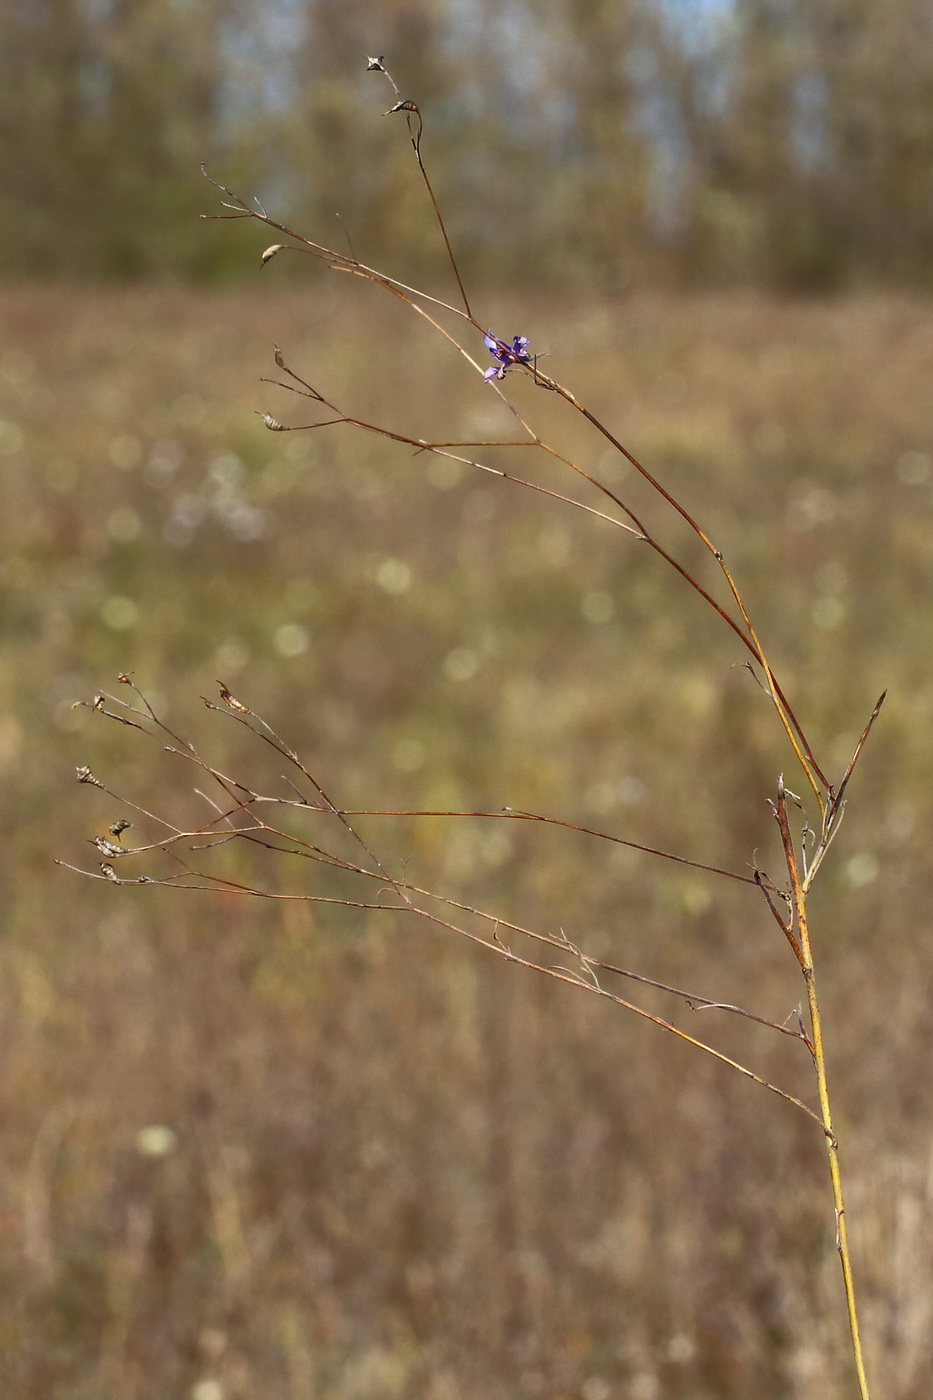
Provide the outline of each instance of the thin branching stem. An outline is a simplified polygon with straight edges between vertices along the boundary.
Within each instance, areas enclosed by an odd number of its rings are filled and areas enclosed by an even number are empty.
[[[98,836],[91,842],[105,858],[97,871],[80,872],[120,886],[146,884],[175,889],[225,891],[238,896],[410,914],[521,967],[582,989],[644,1018],[795,1106],[819,1124],[826,1141],[836,1219],[836,1234],[861,1400],[868,1400],[851,1268],[837,1144],[832,1122],[807,911],[807,895],[844,817],[847,788],[885,697],[877,702],[837,788],[830,783],[768,657],[724,554],[692,513],[571,390],[541,370],[523,335],[510,344],[486,334],[495,364],[485,372],[470,350],[464,325],[485,333],[472,305],[422,151],[425,124],[417,103],[405,98],[380,56],[367,65],[387,78],[396,100],[386,115],[404,113],[412,149],[460,296],[451,303],[358,260],[349,230],[344,227],[348,251],[330,249],[270,217],[258,200],[250,204],[214,180],[225,212],[202,217],[256,220],[287,240],[265,249],[262,264],[282,252],[305,252],[331,269],[370,281],[407,306],[489,385],[518,427],[497,441],[427,440],[347,413],[287,365],[277,346],[274,360],[285,378],[266,381],[310,401],[315,422],[291,425],[261,413],[271,431],[307,431],[346,425],[486,473],[598,518],[648,546],[723,620],[751,656],[750,669],[767,695],[820,811],[818,827],[811,828],[804,812],[796,849],[783,778],[773,805],[789,883],[779,888],[754,863],[750,876],[565,820],[509,807],[494,811],[351,809],[339,806],[299,755],[264,719],[220,685],[220,705],[204,697],[206,707],[243,727],[285,762],[294,777],[284,777],[294,796],[260,794],[213,765],[162,720],[128,674],[119,678],[135,692],[139,705],[101,694],[88,707],[125,727],[162,741],[163,749],[193,765],[203,786],[194,790],[211,815],[189,829],[128,801],[132,814],[155,824],[156,833],[136,846],[122,845],[126,819],[110,827],[117,841]],[[566,935],[532,929],[399,877],[359,829],[355,819],[422,817],[534,822],[573,831],[760,889],[805,978],[810,1031],[798,1007],[796,1028],[734,1004],[697,995],[585,952]],[[559,399],[629,463],[656,495],[648,514],[675,512],[711,557],[720,574],[711,581],[723,602],[664,545],[626,498],[543,437],[500,385],[507,371],[519,371]],[[683,999],[692,1011],[717,1010],[749,1019],[804,1044],[813,1063],[819,1098],[819,1112],[723,1052],[600,984],[601,972]],[[314,876],[338,881],[337,892],[317,887],[297,893],[271,891],[205,868],[211,854],[239,842],[273,855],[307,860]],[[587,483],[604,509],[484,462],[474,453],[533,447]],[[169,860],[169,874],[122,876],[123,858],[157,854]],[[372,900],[341,893],[343,880],[379,886]],[[317,824],[302,837],[284,828],[297,815],[326,827],[322,841]],[[117,796],[87,769],[78,769],[78,780]],[[351,857],[338,853],[348,837]],[[276,816],[269,808],[281,808],[289,820]],[[453,316],[456,335],[443,322]]]
[[[255,888],[222,876],[187,868],[185,877],[168,878],[142,877],[128,879],[117,877],[109,866],[102,866],[102,873],[87,871],[68,862],[58,861],[58,865],[91,878],[102,879],[119,886],[162,886],[182,890],[220,890],[244,897],[329,905],[397,914],[408,912],[460,936],[511,963],[598,996],[631,1012],[706,1054],[799,1109],[817,1123],[821,1121],[817,1113],[802,1100],[759,1075],[740,1062],[686,1032],[665,1019],[603,987],[588,978],[523,957],[495,937],[489,939],[409,900],[403,910],[397,904],[320,895],[282,893]],[[559,949],[567,946],[566,940],[545,939],[550,945]],[[494,920],[500,929],[506,926],[502,920]],[[726,1008],[744,1015],[741,1008]]]
[[[679,514],[717,562],[732,596],[741,614],[747,633],[747,644],[764,671],[773,702],[799,762],[816,796],[822,814],[824,810],[824,798],[817,781],[828,789],[828,781],[814,758],[811,748],[797,719],[777,684],[737,586],[722,553],[692,515],[605,425],[567,388],[549,377],[535,371],[535,378],[547,388],[555,392],[585,418],[635,469],[652,488]]]
[[[780,778],[774,811],[780,833],[789,878],[801,964],[806,990],[810,1023],[810,1048],[816,1074],[820,1111],[828,1157],[836,1221],[836,1246],[840,1259],[853,1354],[861,1400],[870,1400],[863,1358],[850,1254],[837,1139],[833,1127],[824,1053],[821,1018],[809,932],[806,892],[801,878],[788,816],[784,781]]]
[[[696,860],[562,819],[530,812],[521,811],[507,807],[498,811],[416,809],[351,809],[346,815],[382,816],[396,818],[474,818],[513,821],[535,822],[554,826],[588,835],[686,866],[754,886],[762,884],[756,878]]]
[[[744,623],[741,627],[675,559],[658,544],[639,521],[636,526],[641,537],[680,573],[742,640],[764,672],[771,698],[796,756],[815,795],[822,817],[825,812],[824,791],[831,787],[798,720],[774,674],[722,553],[687,509],[571,391],[533,366],[523,366],[537,384],[558,394],[619,451],[665,501],[682,517],[718,563]],[[479,373],[479,366],[466,349],[417,302],[424,301],[465,318],[477,331],[483,331],[469,304],[443,220],[420,153],[421,116],[415,105],[400,101],[392,110],[418,115],[419,129],[412,134],[412,143],[435,208],[464,303],[462,311],[439,298],[430,296],[362,263],[352,257],[314,242],[244,201],[216,181],[210,181],[234,202],[231,214],[201,216],[207,218],[253,218],[295,241],[295,245],[319,257],[335,270],[349,271],[385,288],[431,324]],[[633,516],[612,491],[572,461],[567,464],[610,497],[634,520]],[[375,425],[358,423],[348,415],[344,420],[398,441],[412,440]],[[567,459],[545,447],[496,385],[504,402],[517,415],[533,440],[563,461]],[[287,244],[266,252],[287,251]]]

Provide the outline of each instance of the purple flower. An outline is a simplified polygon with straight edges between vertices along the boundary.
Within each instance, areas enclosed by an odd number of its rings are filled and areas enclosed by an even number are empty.
[[[486,370],[483,377],[486,383],[495,378],[502,378],[509,366],[516,364],[528,364],[533,358],[528,352],[529,339],[519,334],[513,338],[511,345],[494,337],[488,330],[484,337],[484,343],[496,363]]]

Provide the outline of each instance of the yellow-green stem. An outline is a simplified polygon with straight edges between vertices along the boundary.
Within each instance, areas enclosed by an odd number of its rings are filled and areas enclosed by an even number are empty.
[[[850,1257],[837,1141],[833,1129],[823,1047],[821,1021],[808,928],[806,898],[801,882],[789,828],[783,786],[781,782],[778,800],[778,815],[791,884],[801,961],[806,986],[811,1029],[812,1052],[817,1080],[820,1111],[827,1147],[836,1219],[836,1241],[841,1265],[854,1361],[857,1375],[860,1400],[870,1400],[868,1385],[863,1359]]]
[[[837,1141],[833,1132],[822,1042],[821,1024],[812,965],[811,961],[804,973],[806,983],[814,1061],[816,1072],[821,1116],[825,1133],[836,1219],[837,1245],[842,1271],[853,1353],[861,1400],[870,1400],[867,1378],[865,1373],[851,1265]]]

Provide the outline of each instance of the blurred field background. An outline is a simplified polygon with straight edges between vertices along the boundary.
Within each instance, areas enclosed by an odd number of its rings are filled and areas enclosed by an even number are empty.
[[[274,6],[261,26],[247,6],[14,6],[0,17],[0,263],[0,532],[4,931],[0,953],[0,1381],[14,1400],[475,1400],[840,1400],[853,1392],[820,1132],[801,1115],[624,1013],[387,916],[83,882],[52,858],[96,868],[93,838],[123,811],[73,777],[79,764],[151,809],[204,819],[189,769],[138,736],[72,706],[131,670],[171,723],[228,773],[275,790],[281,765],[200,702],[221,678],[288,737],[341,805],[536,809],[737,869],[780,866],[766,799],[793,762],[728,633],[656,559],[607,527],[511,486],[346,430],[271,435],[252,409],[287,417],[296,407],[265,385],[273,344],[347,410],[417,436],[486,437],[502,430],[490,392],[396,306],[299,258],[258,270],[261,230],[193,222],[216,203],[196,164],[329,238],[339,207],[360,249],[447,288],[400,131],[378,119],[386,94],[360,76],[360,53],[384,51],[433,121],[426,142],[484,317],[502,335],[520,332],[697,514],[725,552],[820,758],[839,774],[881,688],[891,689],[812,907],[868,1362],[885,1397],[925,1400],[933,1381],[931,874],[933,331],[929,284],[932,53],[928,9],[917,3],[723,6],[552,5],[544,27],[520,4]],[[578,942],[611,960],[783,1021],[802,994],[787,948],[752,892],[581,837],[514,824],[428,821],[364,830],[408,877]],[[810,1099],[808,1066],[792,1041],[646,994],[643,1001]],[[524,408],[641,507],[637,481],[531,386],[509,381]],[[239,855],[241,877],[293,893],[312,877]],[[658,527],[666,545],[696,557],[674,519]]]

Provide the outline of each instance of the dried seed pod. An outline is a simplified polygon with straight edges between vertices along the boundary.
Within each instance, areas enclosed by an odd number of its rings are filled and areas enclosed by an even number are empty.
[[[252,711],[245,705],[234,697],[224,682],[217,681],[220,691],[221,699],[234,711],[245,714],[252,714]]]
[[[100,853],[111,858],[116,858],[129,853],[127,849],[115,844],[104,837],[98,837],[93,839],[92,843],[96,846]]]

